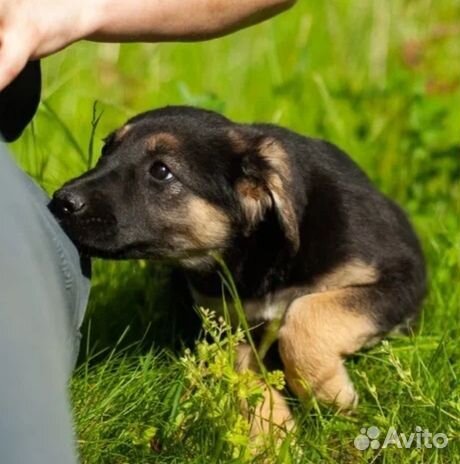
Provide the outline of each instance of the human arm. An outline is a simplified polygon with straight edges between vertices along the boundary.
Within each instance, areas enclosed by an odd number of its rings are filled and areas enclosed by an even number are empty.
[[[294,4],[296,0],[0,0],[0,89],[6,86],[20,71],[28,60],[44,57],[62,49],[74,42],[83,39],[112,42],[144,41],[149,42],[172,41],[191,41],[208,39],[221,36],[264,20],[286,9]]]

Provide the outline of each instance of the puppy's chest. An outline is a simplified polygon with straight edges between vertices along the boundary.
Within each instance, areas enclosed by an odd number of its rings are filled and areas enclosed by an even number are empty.
[[[254,322],[278,320],[282,318],[292,300],[292,296],[279,292],[272,292],[260,298],[254,299],[246,299],[242,301],[243,306],[248,322]],[[191,288],[192,295],[197,305],[214,311],[220,315],[224,316],[224,302],[222,297],[212,297],[202,294],[192,287]],[[234,325],[238,323],[238,316],[233,301],[226,301],[225,303],[228,309],[231,321]]]

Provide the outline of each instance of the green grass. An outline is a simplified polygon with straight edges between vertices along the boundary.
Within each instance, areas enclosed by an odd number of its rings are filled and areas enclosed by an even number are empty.
[[[44,99],[34,124],[13,147],[20,164],[50,192],[92,164],[101,146],[100,139],[134,113],[150,108],[175,103],[199,105],[220,111],[239,121],[270,121],[310,135],[329,139],[350,153],[384,192],[399,202],[408,211],[422,239],[429,267],[429,292],[416,336],[391,340],[349,361],[349,369],[362,398],[355,416],[343,417],[320,405],[308,407],[291,400],[301,429],[278,454],[270,446],[258,456],[249,455],[245,428],[237,409],[238,392],[254,396],[249,379],[234,379],[230,365],[231,340],[217,339],[215,346],[202,342],[196,354],[184,354],[180,341],[193,309],[179,298],[169,270],[138,263],[95,262],[94,281],[80,365],[71,383],[80,452],[84,463],[111,463],[311,462],[460,463],[460,271],[460,0],[403,0],[342,1],[300,2],[293,10],[272,21],[220,40],[200,44],[118,45],[81,44],[45,61]],[[417,426],[448,434],[450,441],[446,449],[422,448],[357,451],[352,444],[361,428],[375,425],[385,432],[391,426],[409,435]],[[91,146],[94,101],[102,115]]]

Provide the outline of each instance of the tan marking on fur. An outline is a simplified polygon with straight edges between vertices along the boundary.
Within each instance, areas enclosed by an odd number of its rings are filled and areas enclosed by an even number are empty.
[[[263,140],[259,147],[260,154],[273,169],[277,174],[281,176],[285,179],[289,179],[290,175],[290,170],[288,162],[288,157],[284,149],[280,143],[275,139],[270,137]]]
[[[275,389],[264,384],[261,382],[264,397],[261,403],[250,413],[246,402],[242,401],[241,406],[243,413],[247,416],[251,426],[250,433],[253,438],[263,435],[268,434],[272,431],[280,437],[287,431],[292,430],[295,424],[288,406],[285,399],[281,393]],[[249,370],[259,372],[258,366],[250,345],[242,342],[237,349],[237,353],[236,368],[238,372],[243,372]]]
[[[242,208],[248,222],[249,226],[245,232],[250,233],[254,227],[264,218],[266,212],[272,205],[272,201],[268,192],[264,191],[263,187],[248,179],[243,179],[237,184],[236,189],[240,196]]]
[[[286,236],[292,244],[294,250],[297,250],[300,244],[298,224],[292,200],[288,191],[289,187],[288,183],[291,177],[287,154],[281,144],[276,140],[272,138],[268,138],[263,141],[259,148],[260,154],[270,166],[272,170],[267,179],[267,185],[273,199],[273,202],[284,229]]]
[[[242,372],[250,370],[257,372],[259,371],[258,365],[252,350],[251,346],[247,343],[241,343],[237,346],[236,367],[237,372]]]
[[[269,321],[282,318],[288,305],[295,297],[296,290],[289,290],[267,295],[263,297],[243,300],[243,305],[247,321],[251,324],[257,325],[264,320]],[[200,306],[212,309],[220,315],[224,316],[224,311],[222,297],[214,297],[202,294],[191,286],[191,290],[194,301]],[[233,301],[226,301],[226,307],[227,307],[232,325],[236,327],[239,321],[238,315]],[[304,295],[306,290],[302,289]]]
[[[262,320],[270,321],[274,319],[282,318],[290,304],[296,299],[307,294],[318,293],[350,287],[365,285],[370,285],[378,281],[379,275],[376,268],[357,259],[354,259],[337,267],[333,270],[315,279],[312,284],[295,286],[285,288],[258,298],[248,299],[243,301],[246,317],[249,322],[256,322]],[[222,303],[222,298],[213,298],[202,295],[197,292],[193,294],[195,299],[201,306],[211,308],[223,314]],[[231,302],[227,302],[233,323],[237,324],[238,319],[233,310],[233,306]]]
[[[262,220],[269,209],[274,207],[285,232],[287,238],[291,243],[294,250],[298,249],[300,243],[298,225],[294,207],[288,191],[288,184],[290,177],[290,172],[287,155],[282,146],[278,141],[270,137],[263,140],[258,147],[259,154],[268,165],[269,171],[265,180],[265,185],[257,185],[254,180],[244,179],[238,183],[236,188],[240,196],[243,210],[248,222],[248,227],[245,233],[250,233],[257,224]],[[230,131],[230,137],[234,139],[233,143],[242,147],[242,140],[240,135],[235,131]]]
[[[366,307],[366,297],[360,289],[351,288],[303,296],[293,301],[286,313],[285,321],[279,332],[279,350],[284,365],[287,382],[296,395],[304,399],[312,393],[320,400],[335,404],[342,410],[350,409],[356,406],[358,397],[344,365],[344,357],[354,353],[378,335],[378,330],[374,322],[364,314]]]
[[[146,144],[147,149],[153,151],[159,147],[162,146],[173,149],[177,149],[179,147],[180,143],[177,137],[170,133],[164,132],[160,132],[162,133],[157,133],[152,135],[147,139]]]
[[[300,240],[298,223],[292,202],[288,195],[281,179],[278,175],[271,175],[268,181],[268,185],[272,195],[273,201],[275,205],[277,213],[282,225],[287,238],[292,244],[293,249],[297,251],[300,245]]]
[[[184,217],[179,220],[187,229],[190,242],[196,247],[208,249],[218,248],[224,246],[229,234],[229,218],[222,210],[199,197],[192,197],[188,200],[184,213]]]
[[[242,179],[238,184],[236,188],[239,194],[245,197],[249,197],[256,201],[261,201],[266,194],[261,186],[258,185],[254,182],[248,179]]]
[[[330,272],[315,279],[313,286],[314,292],[320,292],[354,286],[365,285],[369,285],[378,282],[379,274],[376,268],[358,259],[353,259],[348,262],[340,265]]]
[[[237,130],[233,129],[230,129],[227,134],[231,144],[234,152],[238,154],[242,154],[248,150],[250,146],[250,144],[246,137]]]
[[[115,131],[114,140],[116,142],[121,142],[121,141],[130,130],[131,130],[132,126],[131,124],[127,124]]]

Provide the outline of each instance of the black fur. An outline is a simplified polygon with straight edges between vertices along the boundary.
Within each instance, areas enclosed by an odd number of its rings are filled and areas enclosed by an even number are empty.
[[[377,283],[361,289],[361,296],[370,303],[376,321],[384,333],[416,315],[425,291],[425,272],[423,256],[416,236],[404,213],[396,204],[376,190],[368,178],[348,156],[332,144],[303,136],[276,126],[265,124],[244,125],[236,124],[213,112],[187,107],[168,107],[141,114],[127,122],[131,129],[118,141],[116,134],[109,137],[102,157],[96,168],[67,184],[55,194],[51,207],[71,237],[86,254],[111,258],[169,258],[181,264],[184,257],[206,254],[208,249],[176,249],[172,240],[180,227],[170,219],[177,215],[181,204],[193,194],[225,212],[230,224],[226,242],[218,248],[231,271],[242,299],[253,299],[291,287],[308,287],[314,280],[352,259],[357,259],[375,268],[380,276]],[[258,153],[261,141],[269,139],[277,141],[287,155],[290,178],[285,180],[285,188],[293,205],[300,238],[300,248],[293,249],[280,225],[279,213],[271,207],[250,234],[242,232],[247,228],[236,186],[243,177],[258,185],[263,184],[269,170],[267,163]],[[222,287],[217,272],[218,265],[185,266],[188,277],[196,289],[207,295],[219,295]],[[149,181],[145,174],[154,160],[159,158],[170,164],[175,176],[173,183],[168,186]],[[149,153],[145,146],[146,138],[159,133],[173,134],[178,140],[178,149],[159,147],[155,153]],[[63,205],[71,194],[82,198],[85,204],[84,213],[70,214]],[[244,143],[242,147],[235,147],[228,135],[231,130],[237,133]]]

